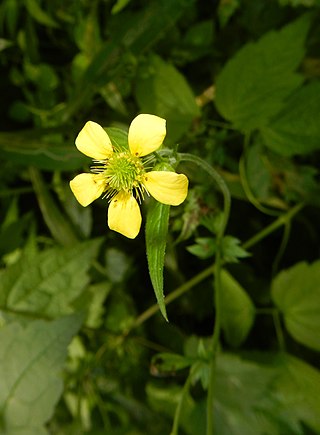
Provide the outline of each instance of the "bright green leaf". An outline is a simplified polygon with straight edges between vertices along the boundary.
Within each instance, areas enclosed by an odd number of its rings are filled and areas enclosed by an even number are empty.
[[[159,57],[155,56],[149,58],[148,64],[143,67],[139,70],[136,85],[136,95],[141,111],[148,113],[154,113],[166,119],[167,121],[168,136],[172,142],[176,141],[189,129],[192,122],[200,113],[192,91],[184,76],[172,65],[166,62]]]
[[[165,319],[168,320],[167,317],[163,289],[163,273],[164,261],[167,238],[169,218],[170,206],[154,201],[149,204],[147,216],[146,229],[146,244],[147,258],[150,277],[155,293],[160,310]]]
[[[302,83],[303,77],[295,72],[304,55],[304,43],[309,27],[309,16],[305,15],[278,31],[270,31],[257,42],[247,44],[226,64],[216,82],[216,106],[220,113],[234,124],[237,129],[244,131],[250,131],[265,126],[270,118],[282,109],[284,100]]]
[[[226,340],[232,346],[240,346],[246,338],[252,327],[255,315],[255,308],[249,296],[242,286],[234,279],[230,273],[223,269],[221,272],[221,321]]]
[[[24,327],[17,323],[11,323],[4,326],[0,329],[0,387],[1,433],[10,434],[43,434],[47,433],[43,425],[49,420],[53,413],[55,405],[63,390],[63,384],[60,373],[67,353],[67,347],[72,337],[80,327],[80,321],[78,317],[73,316],[60,319],[53,322],[35,321]]]
[[[289,156],[304,154],[320,149],[320,81],[314,81],[302,87],[289,98],[288,97],[287,103],[281,112],[275,117],[271,121],[267,126],[262,129],[262,133],[266,146],[282,155]]]
[[[275,278],[272,285],[272,297],[275,304],[283,314],[286,327],[289,333],[299,342],[315,350],[320,350],[320,260],[310,264],[301,262],[286,270],[279,273]]]

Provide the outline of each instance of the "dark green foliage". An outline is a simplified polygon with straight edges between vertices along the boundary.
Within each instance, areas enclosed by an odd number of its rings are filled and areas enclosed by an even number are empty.
[[[0,433],[7,435],[85,434],[146,435],[314,435],[320,433],[320,265],[319,261],[320,67],[319,0],[219,1],[171,0],[115,0],[77,1],[3,0],[0,5],[0,316]],[[102,198],[85,208],[76,202],[68,182],[80,172],[89,172],[91,160],[75,149],[74,140],[88,119],[105,127],[117,152],[128,151],[128,127],[137,113],[151,113],[167,119],[167,135],[162,149],[147,157],[146,166],[174,169],[189,176],[188,198],[178,207],[160,204],[143,192],[141,207],[143,228],[133,241],[107,229],[108,198]],[[231,212],[228,220],[224,182],[231,195]]]

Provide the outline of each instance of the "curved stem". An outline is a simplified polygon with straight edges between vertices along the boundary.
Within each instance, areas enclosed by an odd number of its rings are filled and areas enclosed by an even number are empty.
[[[281,260],[287,246],[291,230],[291,221],[287,221],[284,225],[284,229],[282,239],[279,248],[272,265],[272,277],[274,277],[275,276],[279,266]]]
[[[192,379],[191,372],[190,372],[186,381],[184,385],[177,405],[174,418],[173,425],[170,435],[178,435],[179,422],[181,414],[183,402],[187,393],[188,393]]]
[[[222,193],[224,200],[224,208],[223,206],[224,214],[224,218],[219,232],[216,236],[222,238],[229,218],[231,205],[231,199],[229,190],[225,182],[218,172],[211,166],[205,161],[199,157],[192,154],[184,153],[178,153],[179,161],[188,161],[196,164],[204,169],[214,180],[218,186]]]
[[[280,351],[284,352],[285,350],[285,341],[282,327],[281,323],[280,314],[278,310],[276,308],[273,313],[273,319],[276,332],[277,339],[279,344]]]

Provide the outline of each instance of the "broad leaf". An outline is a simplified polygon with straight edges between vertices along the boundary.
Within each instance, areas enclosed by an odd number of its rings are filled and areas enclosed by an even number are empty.
[[[265,143],[268,147],[282,155],[290,156],[309,153],[320,148],[320,81],[315,81],[303,86],[288,99],[287,103],[281,112],[271,121],[269,125],[262,129],[262,133]]]
[[[253,324],[255,315],[255,308],[249,296],[240,284],[224,269],[221,272],[221,307],[222,327],[225,334],[225,337],[228,343],[233,346],[239,346],[246,338]]]
[[[309,16],[306,15],[291,23],[279,31],[270,31],[257,42],[247,44],[226,64],[216,82],[216,107],[222,115],[233,123],[237,129],[248,132],[261,127],[267,124],[268,120],[283,108],[284,99],[290,95],[302,82],[302,76],[295,72],[304,55],[304,43],[309,26]]]
[[[80,327],[80,321],[78,317],[73,316],[60,319],[53,322],[35,321],[24,327],[17,323],[11,323],[4,326],[0,329],[0,388],[1,432],[8,435],[47,434],[44,425],[53,414],[54,407],[62,392],[63,386],[61,372],[67,351],[67,347],[72,337]]]
[[[317,261],[312,264],[308,264],[304,262],[299,263],[287,270],[280,272],[275,278],[272,285],[272,297],[275,304],[283,314],[286,327],[289,333],[299,342],[315,350],[320,350],[320,261]]]
[[[183,75],[172,65],[163,61],[160,57],[152,56],[147,65],[139,70],[136,88],[136,95],[141,111],[148,113],[154,113],[167,119],[168,136],[172,142],[177,141],[190,127],[192,120],[198,116],[200,112],[191,89]]]
[[[30,260],[24,256],[18,262],[14,264],[6,270],[1,271],[0,278],[1,283],[0,302],[0,306],[3,311],[10,310],[17,312],[27,312],[38,313],[52,317],[71,313],[73,310],[71,303],[83,292],[89,281],[88,273],[92,260],[96,257],[101,240],[94,240],[78,244],[71,248],[66,249],[58,248],[49,249],[37,254]]]
[[[270,367],[240,358],[231,354],[220,354],[217,360],[217,370],[214,389],[215,393],[214,410],[214,417],[215,433],[222,435],[263,435],[268,434],[281,435],[286,433],[303,435],[301,432],[295,430],[296,421],[279,412],[287,409],[279,407],[283,405],[271,387],[277,378],[278,372],[273,366]],[[191,395],[187,390],[184,398],[180,419],[181,428],[189,435],[197,435],[205,433],[206,407],[206,402],[198,399],[196,403]],[[151,404],[156,411],[161,412],[173,417],[178,402],[183,392],[182,388],[148,384],[147,393]],[[206,371],[209,378],[210,361],[199,360],[199,365],[194,364],[193,368],[194,374],[197,378],[196,370]]]
[[[163,274],[164,260],[167,238],[170,206],[154,201],[149,204],[146,226],[146,244],[147,258],[150,277],[155,293],[160,310],[165,319],[168,320],[164,301],[163,286]]]
[[[315,433],[320,433],[320,398],[319,394],[320,388],[320,372],[310,365],[303,361],[295,357],[288,355],[283,355],[280,360],[279,371],[279,376],[274,387],[278,395],[286,408],[287,414],[292,416],[299,421],[303,422],[313,429]]]

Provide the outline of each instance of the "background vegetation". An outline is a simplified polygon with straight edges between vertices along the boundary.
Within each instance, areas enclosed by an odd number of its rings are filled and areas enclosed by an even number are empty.
[[[209,1],[183,0],[51,0],[2,0],[0,7],[1,56],[0,177],[0,433],[8,435],[77,434],[147,435],[176,434],[198,435],[216,433],[220,435],[320,434],[320,381],[319,364],[320,338],[319,184],[320,140],[320,2],[316,0],[231,0]],[[168,323],[159,312],[148,271],[144,231],[133,241],[109,230],[106,224],[107,201],[101,199],[84,209],[74,199],[67,182],[76,174],[88,169],[91,162],[76,150],[73,140],[89,118],[104,126],[126,129],[133,118],[140,112],[166,117],[168,130],[165,147],[203,159],[226,183],[223,193],[207,172],[177,153],[171,156],[191,181],[186,203],[171,210],[164,268],[164,288]],[[225,200],[231,194],[231,211],[225,235],[220,231],[229,216]],[[153,204],[151,200],[144,202],[144,221]]]

